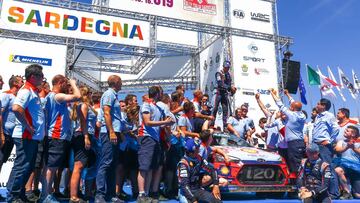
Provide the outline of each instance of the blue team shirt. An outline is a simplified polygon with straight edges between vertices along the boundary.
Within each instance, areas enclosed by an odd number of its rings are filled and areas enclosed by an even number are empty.
[[[5,91],[7,92],[3,92],[0,96],[1,100],[2,115],[3,129],[5,135],[10,136],[11,136],[15,127],[16,116],[12,110],[12,108],[14,101],[16,97],[14,94],[9,91]]]
[[[153,121],[160,121],[164,118],[161,117],[163,117],[159,107],[157,107],[155,102],[151,99],[149,99],[149,100],[143,103],[140,110],[139,116],[139,120],[140,126],[138,135],[141,137],[142,136],[151,136],[154,140],[159,141],[160,141],[160,126],[152,127],[148,126],[147,127],[143,121],[143,114],[150,114],[150,120]]]
[[[185,126],[187,130],[187,131],[192,132],[193,132],[193,119],[190,119],[186,114],[182,114],[184,115],[181,115],[178,121],[178,126],[181,127]]]
[[[288,142],[295,140],[302,140],[304,139],[303,135],[303,131],[306,120],[306,118],[303,112],[301,111],[291,111],[286,107],[284,105],[279,99],[276,103],[280,110],[282,112],[286,115],[285,124],[285,141]]]
[[[90,135],[94,135],[95,134],[95,130],[96,126],[97,116],[93,109],[89,106],[88,105],[88,110],[86,120],[86,124],[88,127],[88,132]],[[76,121],[75,127],[75,131],[82,131],[80,122],[80,118],[78,116],[78,119]],[[84,104],[80,102],[76,109],[78,114],[81,113],[81,106]]]
[[[44,136],[45,132],[45,117],[43,109],[41,108],[41,104],[37,89],[31,83],[26,82],[24,86],[20,89],[14,101],[14,105],[18,105],[24,109],[26,117],[26,119],[30,124],[33,128],[35,130],[33,135],[30,135],[28,131],[26,131],[24,127],[20,121],[16,119],[14,128],[12,136],[14,138],[18,138],[34,140],[42,140]]]
[[[239,133],[240,137],[240,138],[245,139],[246,132],[251,129],[254,128],[254,123],[252,119],[247,117],[248,118],[244,118],[238,119],[236,118],[231,116],[227,121],[227,124],[229,124]]]
[[[110,88],[102,95],[100,102],[101,114],[101,115],[100,119],[102,123],[102,126],[100,132],[103,133],[107,133],[107,130],[105,121],[103,108],[104,106],[108,106],[111,108],[110,112],[111,116],[112,126],[114,130],[114,132],[121,132],[121,121],[122,119],[121,114],[121,110],[119,101],[117,98],[117,94],[114,89]]]
[[[57,93],[51,92],[46,96],[46,108],[45,106],[48,122],[47,120],[48,126],[48,137],[55,139],[67,140],[71,140],[71,136],[72,124],[70,117],[70,113],[68,107],[68,103],[64,101],[60,103],[54,99],[56,94]]]
[[[318,143],[324,141],[328,141],[330,142],[332,138],[336,138],[339,133],[339,127],[337,123],[336,119],[333,114],[327,111],[324,112],[320,113],[319,113],[316,118],[314,123],[314,127],[312,133],[313,139],[311,140],[315,143]]]

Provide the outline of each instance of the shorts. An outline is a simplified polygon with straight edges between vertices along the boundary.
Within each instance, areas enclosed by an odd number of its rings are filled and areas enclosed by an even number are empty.
[[[47,167],[56,168],[68,168],[69,166],[70,150],[70,142],[66,140],[48,138],[47,150],[46,150],[44,159],[47,166]]]
[[[127,149],[125,155],[125,161],[124,165],[130,170],[138,170],[139,166],[138,159],[138,151],[131,149]]]
[[[71,143],[71,148],[73,149],[74,155],[74,162],[80,161],[83,165],[83,166],[87,166],[87,165],[89,161],[89,151],[91,150],[86,150],[85,147],[84,134],[83,136],[82,132],[75,132],[75,133],[72,138]]]
[[[0,160],[2,163],[6,163],[10,156],[14,146],[13,139],[10,135],[5,135],[4,133],[5,139],[5,141],[3,146],[1,150],[0,151]]]
[[[161,166],[163,165],[164,159],[164,153],[162,149],[161,148],[160,143],[153,139],[152,137],[148,136],[143,136],[138,138],[138,142],[140,146],[139,149],[138,154],[139,170],[146,171],[152,170],[156,170]]]
[[[46,148],[48,139],[46,138],[44,139],[38,143],[38,151],[36,157],[35,168],[43,168],[44,164],[44,148]]]

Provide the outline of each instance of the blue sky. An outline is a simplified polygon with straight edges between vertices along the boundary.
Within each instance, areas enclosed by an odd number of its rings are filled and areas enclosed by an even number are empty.
[[[339,65],[352,82],[351,69],[355,69],[354,70],[360,78],[360,19],[360,12],[358,12],[360,5],[360,0],[278,0],[278,13],[280,34],[283,35],[293,37],[295,42],[289,49],[295,54],[291,59],[301,61],[301,71],[307,90],[307,97],[309,105],[305,106],[305,110],[309,111],[316,103],[320,98],[319,88],[314,86],[308,86],[305,64],[309,64],[313,67],[319,66],[323,74],[327,75],[326,67],[330,66],[339,83],[337,68]],[[339,96],[337,90],[334,90],[338,97],[332,100],[336,109],[343,107],[349,108],[353,117],[359,117],[360,102],[356,102],[350,95],[348,91],[344,88],[343,93],[347,99],[347,102],[343,102]],[[91,0],[79,0],[77,1],[91,3]],[[298,95],[293,98],[299,99]],[[358,100],[360,100],[359,94]]]

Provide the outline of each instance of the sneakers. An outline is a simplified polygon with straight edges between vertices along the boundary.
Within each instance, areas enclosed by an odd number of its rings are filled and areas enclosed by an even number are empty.
[[[44,200],[43,203],[60,203],[54,196],[49,194]]]
[[[353,198],[352,194],[345,191],[344,190],[342,196],[340,196],[340,200],[348,200],[353,199]]]
[[[140,196],[140,194],[137,199],[137,203],[152,203],[152,198],[144,196]]]
[[[106,201],[103,196],[99,195],[96,195],[95,197],[95,201],[93,202],[98,203],[106,203]]]
[[[113,199],[112,197],[110,202],[115,203],[123,203],[125,202],[117,197],[113,197]]]
[[[29,192],[26,192],[25,197],[26,195],[26,200],[29,202],[37,202],[40,198],[40,197],[36,195],[33,191]]]

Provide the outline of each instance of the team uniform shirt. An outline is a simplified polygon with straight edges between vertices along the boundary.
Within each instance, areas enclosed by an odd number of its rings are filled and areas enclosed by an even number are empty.
[[[111,108],[110,113],[111,117],[112,125],[114,132],[121,132],[121,121],[122,119],[121,114],[121,110],[119,101],[117,98],[117,94],[114,89],[110,88],[106,91],[105,91],[101,98],[100,105],[101,111],[102,112],[98,114],[101,115],[100,120],[102,124],[100,132],[103,133],[107,133],[107,129],[104,116],[104,112],[103,110],[104,106],[108,106]]]
[[[91,106],[88,106],[88,110],[86,120],[86,124],[88,128],[88,134],[93,135],[95,134],[96,125],[97,117],[96,112],[94,111],[95,110],[89,107]],[[80,118],[78,118],[75,124],[75,131],[78,132],[82,132],[80,120]],[[84,103],[79,103],[76,110],[77,110],[78,116],[80,112],[81,114],[81,107],[83,104]]]
[[[306,123],[304,127],[303,133],[305,138],[305,136],[308,136],[308,142],[311,143],[312,143],[312,136],[313,138],[312,133],[314,127],[314,123],[312,122],[308,123]]]
[[[359,127],[357,122],[353,120],[347,120],[349,121],[343,124],[339,124],[339,132],[337,136],[338,137],[332,137],[332,141],[337,140],[335,141],[345,140],[346,138],[344,136],[345,130],[348,126],[352,125],[357,126],[360,130],[360,127]]]
[[[199,155],[203,158],[201,159],[206,160],[208,161],[210,156],[212,152],[212,150],[210,146],[206,146],[206,144],[202,143],[201,144],[199,148]]]
[[[195,112],[200,112],[201,111],[201,107],[200,102],[195,99],[193,99],[192,102],[193,103]]]
[[[215,73],[216,83],[217,81],[217,86],[216,90],[218,90],[223,93],[227,93],[230,90],[232,81],[231,76],[229,72],[225,73],[222,71]]]
[[[7,92],[4,92],[0,95],[2,108],[2,114],[3,130],[5,135],[11,136],[14,129],[15,125],[16,118],[14,113],[12,110],[12,108],[16,95],[15,95],[9,91],[5,91]]]
[[[178,125],[180,127],[181,127],[185,126],[187,130],[187,131],[192,132],[193,132],[193,119],[191,119],[185,114],[184,114],[179,118]]]
[[[268,146],[271,146],[268,148],[276,147],[284,149],[289,147],[288,146],[287,143],[284,138],[285,134],[284,135],[285,129],[285,125],[283,121],[279,118],[265,125],[265,129],[269,130],[268,131],[268,136],[266,141]]]
[[[41,107],[40,99],[36,87],[31,84],[26,82],[24,86],[20,89],[14,101],[14,105],[18,105],[24,109],[25,113],[26,119],[34,129],[34,134],[32,135],[27,131],[20,121],[16,117],[15,124],[12,136],[14,138],[18,138],[34,140],[42,140],[44,136],[45,132],[45,122],[44,117],[45,119],[44,113]]]
[[[316,118],[314,124],[313,132],[312,133],[313,137],[312,141],[315,143],[319,143],[323,141],[328,141],[330,142],[332,138],[336,137],[339,133],[339,127],[337,123],[336,119],[333,114],[327,111],[324,112],[320,113],[319,113]]]
[[[284,105],[281,101],[282,100],[279,100],[275,102],[279,108],[281,112],[283,112],[286,116],[285,123],[285,141],[289,142],[295,140],[303,140],[303,131],[306,119],[306,118],[303,112],[299,111],[291,111],[286,107]]]
[[[155,140],[159,142],[160,140],[160,126],[153,127],[147,126],[145,124],[142,117],[143,117],[143,114],[150,114],[150,120],[153,121],[161,121],[162,119],[162,114],[159,109],[159,107],[157,107],[155,102],[151,99],[149,99],[149,100],[143,103],[139,114],[139,124],[140,122],[139,135],[137,136],[149,136],[153,138]]]
[[[60,103],[54,99],[56,94],[57,93],[51,92],[47,95],[46,100],[46,108],[48,123],[48,136],[49,138],[65,140],[71,140],[71,132],[72,128],[69,109],[68,108],[68,103],[66,102],[62,102]]]
[[[356,153],[353,149],[350,148],[348,149],[342,153],[341,154],[341,158],[344,159],[345,159],[352,162],[357,163],[359,164],[360,162],[360,155]],[[341,144],[344,148],[345,146],[346,148],[347,144],[344,140],[340,140]],[[360,143],[354,143],[354,148],[355,148],[359,149],[360,147]]]
[[[247,131],[254,128],[254,123],[252,119],[247,117],[245,118],[238,119],[234,117],[231,116],[227,121],[227,124],[233,125],[231,126],[239,133],[240,137],[240,138],[245,139],[245,134],[246,136]]]
[[[119,149],[122,151],[126,151],[126,149],[130,149],[136,151],[139,149],[139,145],[137,141],[136,137],[132,136],[129,131],[132,131],[134,134],[137,130],[138,126],[135,125],[128,120],[126,115],[124,112],[123,116],[124,120],[122,124],[122,132],[126,132],[125,133],[126,140],[120,143],[119,144]]]

